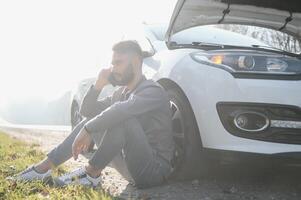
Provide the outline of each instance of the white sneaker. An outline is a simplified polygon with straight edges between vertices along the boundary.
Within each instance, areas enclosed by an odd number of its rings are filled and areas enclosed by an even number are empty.
[[[94,187],[98,186],[101,182],[101,176],[94,178],[90,176],[86,173],[86,171],[85,167],[81,167],[83,168],[79,168],[71,172],[65,174],[59,177],[58,178],[59,185],[63,186],[64,185],[68,185],[72,184],[77,185],[81,185]]]
[[[39,173],[35,170],[34,166],[31,166],[29,167],[15,176],[10,178],[14,180],[29,181],[38,180],[47,181],[47,179],[51,177],[51,170],[46,171],[48,172],[43,173]]]

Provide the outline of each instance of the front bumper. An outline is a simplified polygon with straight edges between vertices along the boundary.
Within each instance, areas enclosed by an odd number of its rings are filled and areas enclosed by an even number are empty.
[[[175,74],[182,74],[171,78],[179,84],[186,95],[193,109],[200,133],[202,144],[204,148],[221,150],[267,154],[272,154],[296,152],[301,152],[301,145],[297,144],[282,143],[256,140],[254,139],[239,137],[228,132],[223,125],[220,119],[216,106],[220,102],[249,103],[259,103],[287,105],[301,108],[301,80],[275,80],[253,79],[239,79],[235,78],[229,73],[224,70],[189,61],[189,64],[184,63],[180,63],[183,67],[178,67]]]
[[[280,105],[276,104],[256,103],[248,103],[226,102],[220,102],[217,104],[217,108],[219,115],[219,117],[225,129],[230,133],[235,136],[252,139],[271,142],[291,144],[301,144],[301,108],[294,106]]]

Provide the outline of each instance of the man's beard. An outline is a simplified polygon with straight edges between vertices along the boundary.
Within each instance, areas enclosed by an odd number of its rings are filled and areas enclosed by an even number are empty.
[[[121,79],[120,80],[116,79],[116,74],[113,72],[109,75],[108,80],[114,87],[117,86],[124,86],[131,82],[134,78],[134,74],[133,67],[130,63],[125,70],[125,71],[122,75]]]

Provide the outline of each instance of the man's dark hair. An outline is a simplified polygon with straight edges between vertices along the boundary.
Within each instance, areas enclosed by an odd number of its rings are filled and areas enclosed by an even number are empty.
[[[114,45],[112,49],[115,52],[120,53],[124,54],[123,53],[127,54],[128,53],[133,53],[137,55],[138,55],[141,60],[143,59],[143,53],[141,48],[137,41],[133,40],[123,40],[125,41],[121,41],[115,44]]]

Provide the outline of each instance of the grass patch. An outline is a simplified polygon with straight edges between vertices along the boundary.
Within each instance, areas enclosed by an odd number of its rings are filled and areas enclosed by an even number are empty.
[[[108,200],[113,199],[104,193],[101,188],[93,190],[92,188],[87,188],[80,186],[70,186],[62,188],[55,188],[38,181],[30,182],[18,182],[10,181],[6,180],[6,177],[11,176],[23,170],[27,167],[37,162],[46,156],[41,152],[36,149],[36,145],[28,145],[18,140],[13,139],[5,134],[0,132],[0,200],[5,199],[103,199]],[[61,168],[55,172],[55,173],[59,173],[57,171],[65,171]]]

